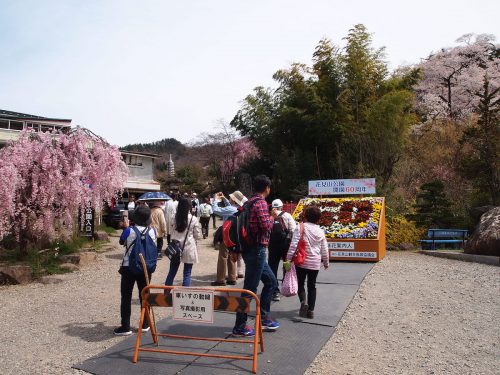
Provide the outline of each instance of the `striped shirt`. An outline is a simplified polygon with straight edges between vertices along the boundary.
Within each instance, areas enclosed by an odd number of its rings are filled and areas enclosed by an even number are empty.
[[[308,223],[304,223],[304,238],[306,242],[306,257],[304,263],[299,267],[311,270],[319,270],[321,266],[321,263],[326,264],[329,262],[328,253],[328,247],[324,232],[317,224]],[[301,225],[297,225],[296,229],[295,229],[289,250],[287,254],[287,260],[291,260],[296,251],[297,245],[300,239],[300,229]]]

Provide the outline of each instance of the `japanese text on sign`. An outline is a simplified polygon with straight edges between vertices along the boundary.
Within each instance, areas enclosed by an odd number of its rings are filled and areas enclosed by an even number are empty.
[[[375,252],[363,252],[343,251],[330,251],[330,257],[354,258],[368,258],[373,259],[377,258],[377,253]]]
[[[348,179],[326,180],[319,180],[309,181],[309,185],[308,194],[312,196],[317,195],[341,195],[372,194],[376,194],[376,183],[374,178],[367,178],[363,179]]]
[[[194,321],[202,323],[213,323],[214,313],[213,315],[214,307],[214,292],[209,290],[185,288],[176,288],[172,290],[173,300],[173,320],[183,320]]]
[[[334,250],[338,249],[345,250],[353,250],[355,249],[355,245],[354,242],[328,242],[328,248]]]

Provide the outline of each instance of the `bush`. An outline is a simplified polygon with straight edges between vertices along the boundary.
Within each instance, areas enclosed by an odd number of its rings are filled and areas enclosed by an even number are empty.
[[[408,220],[402,215],[395,215],[387,218],[386,229],[386,239],[387,243],[395,245],[406,243],[414,244],[416,245],[419,239],[423,238],[424,233],[425,229],[418,228],[414,222]]]

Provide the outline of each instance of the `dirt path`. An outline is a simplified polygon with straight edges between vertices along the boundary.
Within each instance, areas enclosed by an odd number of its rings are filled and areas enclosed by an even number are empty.
[[[495,374],[500,374],[500,267],[491,266],[438,258],[413,253],[393,252],[376,266],[365,280],[329,342],[324,347],[306,374]]]
[[[411,253],[390,253],[386,259],[377,265],[367,277],[331,339],[308,370],[306,374],[497,374],[500,367],[500,268],[437,258]],[[119,278],[118,269],[123,249],[117,245],[116,250],[103,254],[100,262],[70,274],[62,275],[63,282],[58,284],[0,287],[0,343],[0,374],[83,374],[70,366],[93,356],[123,339],[112,335],[112,331],[119,323]],[[199,246],[201,263],[193,268],[194,284],[206,286],[214,278],[217,256],[208,239]],[[168,259],[162,259],[153,278],[154,283],[163,283],[167,273]],[[138,302],[135,294],[132,322],[138,321]],[[165,317],[166,311],[158,308],[157,319]]]

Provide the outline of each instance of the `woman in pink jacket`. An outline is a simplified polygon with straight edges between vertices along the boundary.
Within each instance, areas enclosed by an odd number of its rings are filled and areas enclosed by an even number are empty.
[[[329,266],[328,249],[324,232],[317,224],[321,216],[321,212],[318,207],[314,206],[306,208],[303,216],[305,222],[297,226],[294,232],[292,240],[287,256],[287,260],[291,260],[294,255],[301,236],[301,228],[303,225],[303,235],[307,244],[306,249],[306,255],[304,263],[299,266],[296,266],[296,270],[298,282],[298,294],[301,304],[299,315],[302,317],[313,319],[316,299],[316,279],[322,262],[326,270]],[[306,301],[305,282],[307,277],[307,304]]]

